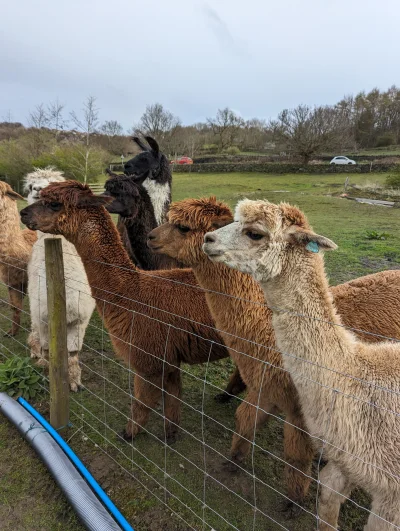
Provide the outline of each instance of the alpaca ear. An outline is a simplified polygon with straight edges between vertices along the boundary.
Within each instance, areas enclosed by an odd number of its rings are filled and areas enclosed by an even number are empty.
[[[24,198],[19,194],[13,190],[9,190],[11,191],[6,192],[6,195],[12,199],[15,200],[24,200]]]
[[[153,138],[149,136],[146,136],[145,138],[149,145],[152,151],[155,155],[158,155],[160,150],[157,141]]]
[[[111,178],[120,177],[120,175],[115,173],[110,170],[111,169],[106,168],[105,171],[106,175],[107,175]]]
[[[78,200],[77,205],[78,209],[79,208],[98,207],[106,205],[114,201],[114,198],[110,196],[100,195],[95,195],[87,196],[81,195]]]
[[[135,142],[142,151],[149,151],[149,148],[143,143],[139,137],[135,136],[136,137],[132,137],[132,141]]]
[[[132,181],[137,185],[142,185],[145,180],[149,177],[150,171],[150,169],[142,174],[136,177],[131,178]]]
[[[316,253],[320,250],[324,251],[328,251],[337,249],[337,245],[331,240],[323,236],[317,234],[309,230],[304,229],[295,227],[293,231],[289,233],[289,237],[292,242],[297,243],[305,247],[308,251]]]
[[[222,216],[218,218],[216,218],[212,221],[211,225],[213,229],[218,229],[227,225],[231,224],[233,221],[233,217],[231,216]]]

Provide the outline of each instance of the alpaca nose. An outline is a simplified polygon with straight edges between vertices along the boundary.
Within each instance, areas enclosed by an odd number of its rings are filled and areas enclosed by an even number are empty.
[[[156,237],[151,231],[148,235],[148,239],[151,241],[156,239]]]
[[[212,243],[216,242],[216,236],[212,233],[207,233],[204,238],[204,242],[207,243]]]

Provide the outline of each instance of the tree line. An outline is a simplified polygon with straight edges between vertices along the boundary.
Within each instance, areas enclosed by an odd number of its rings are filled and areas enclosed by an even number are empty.
[[[106,165],[120,155],[128,156],[135,151],[129,136],[139,134],[150,135],[156,138],[164,151],[171,157],[186,155],[193,158],[205,154],[224,153],[234,155],[243,152],[277,153],[306,164],[315,156],[322,153],[335,153],[400,144],[400,89],[393,85],[386,92],[375,89],[345,97],[334,105],[317,106],[299,105],[295,108],[282,110],[275,119],[267,120],[256,118],[245,120],[229,108],[218,109],[215,115],[202,122],[191,125],[183,125],[181,119],[159,103],[148,105],[138,122],[126,132],[117,120],[107,120],[100,124],[97,100],[92,96],[87,97],[79,113],[73,111],[67,114],[65,105],[58,101],[38,105],[29,113],[28,126],[13,121],[10,110],[0,124],[0,176],[14,182],[34,166],[53,165],[64,171],[66,175],[85,182],[93,179],[102,172]]]

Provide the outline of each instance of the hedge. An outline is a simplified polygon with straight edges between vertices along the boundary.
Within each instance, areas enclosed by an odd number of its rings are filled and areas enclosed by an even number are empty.
[[[186,165],[174,165],[173,170],[176,173],[228,173],[232,172],[245,173],[249,173],[253,172],[275,174],[319,174],[352,173],[387,172],[394,169],[400,172],[400,165],[388,164],[374,164],[371,171],[371,164],[347,165],[310,165],[306,166],[292,163],[258,163],[260,162],[248,163],[210,163]]]

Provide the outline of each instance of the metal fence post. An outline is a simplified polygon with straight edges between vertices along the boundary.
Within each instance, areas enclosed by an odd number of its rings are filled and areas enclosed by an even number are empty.
[[[68,367],[67,332],[66,317],[66,300],[62,243],[60,238],[45,239],[45,257],[47,288],[48,320],[49,352],[50,407],[50,424],[56,429],[67,426],[69,422],[69,390]]]

